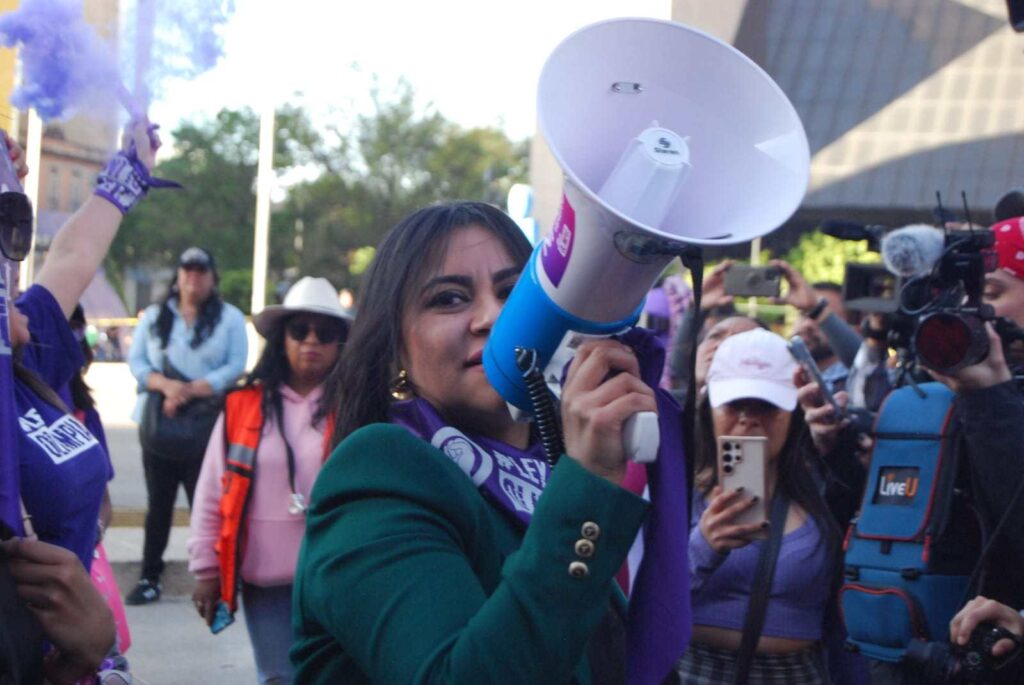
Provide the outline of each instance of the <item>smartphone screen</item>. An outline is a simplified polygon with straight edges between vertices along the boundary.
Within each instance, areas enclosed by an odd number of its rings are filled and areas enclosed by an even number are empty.
[[[744,496],[755,496],[759,498],[755,504],[737,516],[733,523],[742,524],[759,523],[767,520],[766,497],[766,452],[767,438],[758,436],[720,436],[718,440],[718,466],[719,482],[726,491],[742,487],[744,491]],[[754,535],[756,537],[766,537],[766,533]]]

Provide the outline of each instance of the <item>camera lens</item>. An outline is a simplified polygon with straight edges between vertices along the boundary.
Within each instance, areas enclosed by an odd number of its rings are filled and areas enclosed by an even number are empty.
[[[731,474],[733,472],[734,468],[733,466],[729,464],[725,464],[723,467],[723,472],[727,474]]]
[[[731,462],[733,460],[733,456],[731,452],[725,452],[723,455],[723,461],[727,463]]]
[[[925,318],[920,322],[914,335],[914,347],[925,365],[941,373],[950,373],[983,360],[988,354],[988,344],[987,333],[981,320],[973,316],[966,316],[950,312],[939,312]]]

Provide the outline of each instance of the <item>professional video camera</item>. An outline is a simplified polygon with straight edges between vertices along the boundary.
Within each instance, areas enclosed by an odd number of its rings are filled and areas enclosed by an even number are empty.
[[[963,683],[990,683],[994,672],[1019,656],[1020,642],[1012,633],[987,621],[979,625],[973,631],[967,644],[963,646],[953,645],[947,642],[926,642],[919,640],[912,641],[904,658],[908,668],[922,683],[950,684]],[[1002,639],[1010,639],[1016,644],[1015,651],[999,660],[992,655],[992,648]]]
[[[860,227],[845,222],[826,222],[822,232],[844,239],[864,239],[881,251],[887,270],[896,281],[887,281],[881,277],[850,279],[847,288],[861,286],[862,311],[893,312],[889,341],[908,361],[919,360],[930,369],[948,374],[984,360],[990,351],[984,323],[992,322],[1005,344],[1024,339],[1024,330],[1008,320],[995,316],[993,308],[982,301],[985,274],[997,268],[997,256],[994,250],[994,235],[987,229],[940,229],[923,223],[893,230],[881,226]],[[856,295],[848,295],[847,307],[858,299]],[[950,218],[939,206],[937,215]],[[864,293],[865,281],[869,289]]]

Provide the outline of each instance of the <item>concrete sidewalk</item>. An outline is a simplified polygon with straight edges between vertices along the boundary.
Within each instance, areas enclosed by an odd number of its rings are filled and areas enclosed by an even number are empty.
[[[159,602],[142,606],[125,606],[133,644],[126,653],[134,677],[140,685],[186,684],[251,685],[256,682],[256,672],[242,610],[236,616],[236,623],[217,635],[212,635],[193,607],[191,597],[194,582],[187,570],[188,509],[185,495],[181,490],[177,501],[173,527],[164,560],[167,566],[162,579],[163,595]],[[143,525],[146,508],[146,491],[136,427],[130,418],[136,395],[136,384],[124,363],[94,363],[86,378],[93,391],[104,425],[116,476],[109,486],[114,510],[113,520],[104,540],[104,545],[123,596],[133,588],[139,577],[142,555]]]

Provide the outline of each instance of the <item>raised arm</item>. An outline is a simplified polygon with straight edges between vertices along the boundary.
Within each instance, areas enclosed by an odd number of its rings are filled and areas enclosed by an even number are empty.
[[[124,213],[131,207],[123,201],[126,196],[142,197],[151,180],[147,171],[152,167],[159,141],[148,129],[148,121],[140,121],[132,123],[124,135],[123,150],[114,157],[100,176],[100,187],[62,227],[53,239],[47,258],[35,281],[52,294],[66,316],[70,315],[105,257],[121,223]]]

